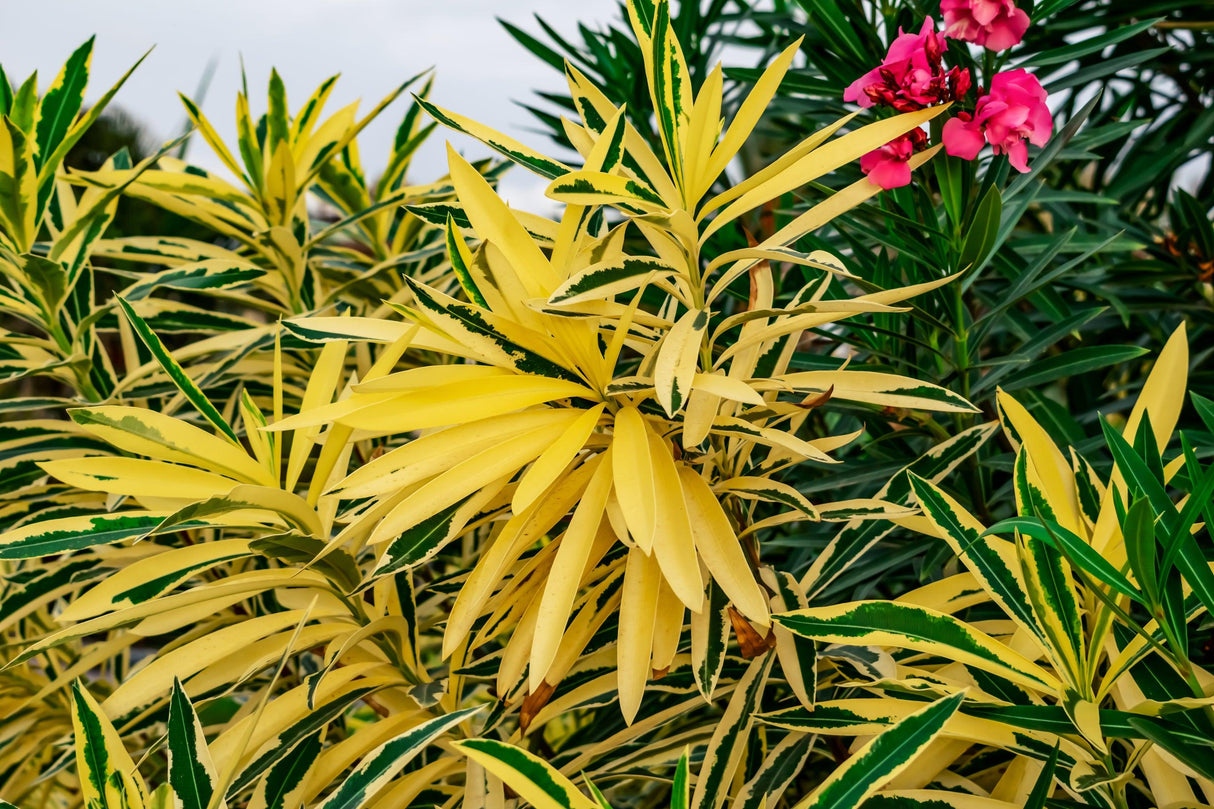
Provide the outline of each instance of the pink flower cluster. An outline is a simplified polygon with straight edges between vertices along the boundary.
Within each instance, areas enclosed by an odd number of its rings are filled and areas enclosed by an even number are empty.
[[[980,97],[972,115],[963,112],[946,123],[942,132],[945,149],[950,155],[969,160],[974,159],[984,144],[989,142],[995,154],[1007,154],[1011,165],[1021,172],[1028,172],[1026,140],[1040,147],[1047,142],[1053,131],[1053,120],[1046,103],[1046,93],[1036,78],[1022,68],[996,74],[992,80],[990,92]]]
[[[917,110],[935,104],[963,97],[971,85],[970,73],[967,69],[955,68],[945,71],[941,58],[948,45],[936,34],[934,19],[927,18],[918,34],[908,34],[900,30],[881,65],[855,81],[844,91],[844,100],[859,103],[863,108],[879,104],[890,106],[901,112]]]
[[[1046,93],[1037,79],[1022,68],[994,75],[989,92],[980,95],[973,113],[962,112],[946,123],[942,132],[943,147],[951,155],[973,160],[985,144],[990,144],[996,154],[1007,154],[1012,165],[1022,172],[1028,171],[1026,141],[1041,146],[1052,136],[1053,121],[1046,103]],[[965,98],[973,82],[968,68],[946,68],[942,61],[948,45],[937,32],[934,20],[928,17],[917,35],[900,31],[880,65],[850,84],[843,97],[864,107],[880,105],[906,112]],[[974,43],[992,50],[1002,50],[1019,44],[1030,22],[1026,13],[1014,5],[1014,0],[940,0],[944,23],[943,36]],[[860,163],[870,182],[887,190],[910,183],[909,159],[927,146],[927,134],[916,128],[862,157]]]
[[[876,150],[870,152],[861,157],[859,165],[870,181],[884,189],[892,189],[908,185],[911,180],[911,171],[908,161],[915,152],[924,149],[927,144],[927,134],[921,129],[913,129]]]
[[[946,36],[970,42],[994,51],[1001,51],[1019,44],[1029,25],[1029,16],[1013,4],[1013,0],[941,0],[941,10],[944,20]]]

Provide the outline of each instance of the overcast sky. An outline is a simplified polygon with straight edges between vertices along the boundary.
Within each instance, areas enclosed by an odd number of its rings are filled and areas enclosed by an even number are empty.
[[[217,68],[203,109],[227,141],[234,143],[234,103],[239,84],[239,59],[243,56],[255,115],[265,110],[265,86],[272,66],[283,76],[293,112],[325,77],[343,74],[327,104],[330,112],[360,97],[366,111],[403,80],[431,65],[438,70],[432,98],[438,103],[500,129],[544,151],[551,147],[544,136],[526,130],[534,125],[529,113],[514,102],[532,100],[534,88],[559,89],[562,77],[515,42],[495,19],[499,16],[538,34],[532,14],[537,13],[564,34],[575,34],[578,21],[597,26],[614,18],[616,0],[208,0],[0,0],[0,62],[15,83],[38,69],[40,88],[45,88],[72,50],[91,35],[97,35],[88,100],[102,94],[148,47],[156,48],[118,94],[116,104],[145,122],[160,141],[176,135],[185,119],[176,91],[192,95],[209,61],[217,59]],[[377,175],[405,106],[400,101],[359,137],[367,173]],[[534,209],[543,205],[542,182],[515,168],[504,181],[504,193],[515,206]],[[446,162],[442,145],[450,133],[441,127],[418,158],[412,179],[421,182],[442,174]],[[191,143],[190,159],[215,169],[204,143]],[[487,153],[471,140],[453,134],[452,140],[465,154],[479,156]]]

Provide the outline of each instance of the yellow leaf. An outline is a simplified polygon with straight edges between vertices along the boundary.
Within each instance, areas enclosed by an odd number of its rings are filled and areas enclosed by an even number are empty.
[[[706,482],[691,468],[683,465],[679,470],[684,497],[698,552],[715,581],[744,616],[749,620],[764,627],[770,624],[770,615],[766,597],[751,573],[751,569],[727,516]]]
[[[532,692],[540,687],[557,652],[576,595],[591,559],[591,548],[598,533],[611,483],[611,450],[587,463],[596,467],[565,532],[560,539],[554,560],[548,574],[540,602],[534,637],[531,647],[529,677]]]
[[[695,612],[700,609],[704,595],[704,586],[691,525],[677,466],[665,441],[649,433],[650,455],[656,495],[656,518],[653,543],[653,551],[663,577],[682,603]]]
[[[460,201],[475,231],[502,251],[514,272],[530,297],[547,297],[560,283],[547,258],[511,211],[482,176],[448,144],[448,162],[450,174]]]
[[[599,404],[583,413],[550,445],[539,456],[519,481],[512,499],[512,508],[517,513],[523,511],[538,498],[556,481],[582,450],[594,431],[606,405]]]
[[[652,547],[656,520],[656,507],[654,473],[650,453],[649,430],[640,412],[634,407],[625,406],[616,414],[613,441],[613,465],[614,489],[621,506],[630,534],[639,547],[647,554]]]
[[[659,350],[654,371],[655,387],[659,401],[668,415],[672,416],[680,410],[691,389],[697,371],[700,352],[709,318],[709,311],[701,309],[690,309],[681,316],[667,334]]]
[[[649,675],[658,595],[662,582],[656,560],[635,546],[628,554],[620,608],[617,653],[617,668],[619,703],[626,723],[631,725],[638,711]]]

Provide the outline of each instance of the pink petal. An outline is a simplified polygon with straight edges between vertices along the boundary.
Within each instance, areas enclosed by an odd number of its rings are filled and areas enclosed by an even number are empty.
[[[909,185],[911,178],[911,172],[907,162],[891,159],[883,159],[876,164],[868,174],[868,181],[887,190]]]
[[[1017,140],[1010,144],[1005,144],[1006,153],[1012,166],[1022,173],[1030,171],[1027,164],[1027,146],[1023,140]]]
[[[967,160],[974,160],[985,143],[984,139],[977,125],[954,118],[946,122],[943,128],[942,137],[946,152],[950,155]]]
[[[873,106],[873,102],[864,91],[866,87],[880,82],[880,76],[876,68],[853,82],[845,89],[843,97],[845,101],[854,102],[865,108]]]

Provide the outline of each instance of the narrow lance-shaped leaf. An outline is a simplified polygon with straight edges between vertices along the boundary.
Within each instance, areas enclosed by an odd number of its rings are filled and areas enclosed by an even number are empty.
[[[137,334],[175,385],[192,405],[217,429],[233,443],[239,445],[236,434],[226,420],[170,353],[159,338],[146,323],[122,297],[118,296],[117,301]]]
[[[964,696],[963,692],[939,700],[908,716],[870,741],[838,768],[808,797],[796,805],[794,809],[856,809],[881,786],[909,766],[914,760],[937,736],[962,703]]]
[[[174,805],[177,809],[208,809],[219,781],[207,747],[201,724],[178,678],[174,678],[173,688],[171,692],[167,727],[169,760],[168,775],[175,796]]]
[[[76,758],[81,787],[81,799],[91,809],[142,809],[146,802],[146,791],[126,750],[118,733],[88,691],[77,680],[72,683],[72,723],[75,734]]]
[[[1057,691],[1061,685],[1054,676],[1005,645],[952,616],[922,607],[891,601],[865,601],[835,606],[805,609],[773,616],[776,621],[794,633],[824,642],[849,643],[856,641],[874,645],[897,646],[943,657],[998,675],[1030,688]]]
[[[431,742],[482,709],[483,705],[459,710],[431,719],[383,744],[364,757],[340,786],[317,809],[357,809],[365,804]]]
[[[1002,540],[986,538],[983,534],[984,529],[960,504],[929,482],[912,473],[909,477],[912,488],[924,512],[953,550],[1011,617],[1025,629],[1041,638],[1041,634],[1033,615],[1032,606],[1015,570],[1014,546]],[[1000,553],[1000,544],[1006,552]]]
[[[50,155],[66,134],[81,107],[89,75],[89,69],[95,37],[91,37],[71,55],[52,85],[48,88],[41,101],[41,116],[37,125],[38,165]]]
[[[321,751],[321,733],[317,732],[306,737],[285,756],[271,767],[255,789],[250,809],[292,809],[303,806],[303,799],[309,775]]]
[[[508,744],[490,739],[470,739],[453,743],[454,747],[500,779],[524,800],[538,809],[599,809],[596,803],[585,797],[570,780],[549,764],[533,754]]]
[[[740,680],[710,740],[700,768],[692,803],[693,809],[716,809],[722,805],[727,797],[732,775],[736,770],[746,749],[751,725],[775,656],[766,654],[754,660]]]

